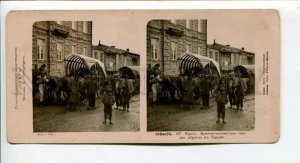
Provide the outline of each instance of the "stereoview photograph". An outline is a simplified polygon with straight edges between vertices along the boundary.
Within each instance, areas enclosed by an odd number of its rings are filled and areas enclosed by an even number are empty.
[[[34,23],[32,31],[32,74],[33,132],[90,132],[135,131],[139,131],[139,111],[140,107],[139,96],[139,65],[140,55],[127,49],[121,49],[111,45],[107,45],[101,42],[101,38],[93,30],[97,31],[97,26],[91,21],[40,21]],[[111,30],[106,30],[109,32],[118,32]]]
[[[255,52],[251,50],[247,50],[247,46],[253,48],[253,37],[243,38],[225,29],[227,28],[240,28],[240,26],[231,26],[232,22],[217,24],[213,21],[200,19],[173,19],[171,20],[151,20],[147,26],[147,113],[148,131],[209,131],[228,130],[237,131],[254,129],[255,119]],[[240,46],[242,42],[248,43],[242,47],[236,47],[229,42]],[[223,28],[222,34],[218,35],[217,28]],[[218,41],[218,37],[222,38],[222,43]],[[214,36],[213,42],[209,42]],[[242,22],[235,22],[238,24],[244,23]],[[242,31],[246,33],[249,31]]]
[[[277,10],[118,10],[22,11],[11,11],[6,18],[6,116],[7,140],[12,143],[143,143],[273,143],[278,141],[280,133],[280,99],[280,18]]]

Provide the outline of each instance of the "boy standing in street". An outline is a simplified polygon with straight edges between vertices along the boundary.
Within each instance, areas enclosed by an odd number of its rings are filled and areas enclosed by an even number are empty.
[[[225,89],[221,89],[219,94],[218,94],[216,98],[217,108],[217,114],[218,120],[215,122],[218,123],[220,122],[220,118],[222,115],[223,123],[224,124],[226,124],[225,119],[225,106],[228,102],[228,99],[227,98]]]
[[[103,97],[102,101],[104,105],[104,119],[103,124],[106,124],[106,120],[108,117],[109,121],[109,124],[113,124],[112,121],[112,106],[113,106],[115,102],[115,98],[114,96],[111,88],[108,88],[105,93]]]

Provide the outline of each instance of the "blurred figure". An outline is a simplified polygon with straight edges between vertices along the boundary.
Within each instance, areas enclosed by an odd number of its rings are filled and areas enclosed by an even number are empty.
[[[237,85],[235,91],[235,99],[237,107],[237,110],[243,111],[243,101],[245,94],[247,90],[247,85],[245,81],[243,79],[241,74],[237,74],[238,80]]]
[[[115,100],[112,89],[108,88],[105,93],[103,97],[102,101],[104,105],[104,119],[103,124],[106,124],[106,120],[109,119],[109,124],[113,124],[112,121],[112,107],[115,102]]]
[[[220,121],[220,119],[222,116],[223,124],[226,124],[225,117],[225,106],[228,102],[225,89],[223,88],[221,88],[216,97],[217,109],[217,118],[218,118],[216,122],[217,123],[221,122]]]
[[[92,76],[90,76],[87,81],[86,84],[85,88],[87,92],[88,102],[89,106],[88,109],[93,109],[97,108],[95,106],[95,102],[96,96],[97,86],[96,77]]]
[[[210,81],[209,80],[207,75],[205,75],[203,80],[201,82],[202,93],[203,109],[208,109],[209,107],[209,95],[211,88],[212,90],[212,85]]]

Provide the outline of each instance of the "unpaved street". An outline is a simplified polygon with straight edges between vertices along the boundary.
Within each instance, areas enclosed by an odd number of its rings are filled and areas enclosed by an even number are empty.
[[[40,107],[36,105],[33,108],[33,122],[34,132],[101,132],[124,131],[128,131],[130,132],[135,131],[139,131],[139,113],[140,103],[139,101],[140,97],[138,93],[131,98],[130,103],[130,112],[126,112],[119,110],[113,110],[112,121],[114,123],[113,125],[107,124],[103,124],[104,116],[103,105],[100,99],[96,100],[96,110],[87,110],[87,106],[80,106],[74,111],[67,111],[65,105],[49,105],[44,107]]]
[[[210,98],[210,109],[200,109],[202,105],[193,105],[191,109],[187,110],[179,108],[179,104],[162,105],[154,107],[150,104],[148,104],[147,119],[147,130],[150,131],[246,131],[253,130],[255,125],[254,123],[255,121],[255,101],[253,93],[252,95],[247,95],[244,100],[244,111],[239,111],[230,109],[226,109],[226,117],[225,117],[227,124],[216,123],[217,117],[217,111],[216,104],[214,98]]]

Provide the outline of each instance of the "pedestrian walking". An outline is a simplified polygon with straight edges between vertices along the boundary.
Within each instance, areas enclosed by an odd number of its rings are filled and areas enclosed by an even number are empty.
[[[202,93],[203,109],[209,109],[209,95],[211,88],[212,90],[212,85],[210,81],[209,80],[207,75],[205,75],[203,80],[201,82]]]
[[[111,88],[108,88],[105,93],[102,100],[104,107],[104,119],[103,124],[106,124],[107,121],[105,120],[109,119],[109,124],[113,124],[112,121],[112,106],[113,106],[115,102],[115,98],[113,94],[113,92]]]
[[[88,100],[88,111],[89,109],[93,109],[97,108],[95,106],[95,102],[96,96],[97,86],[96,77],[94,76],[90,76],[86,82],[85,88],[87,92]]]
[[[217,111],[217,118],[218,118],[216,122],[217,123],[221,122],[220,121],[220,119],[222,116],[223,124],[226,124],[225,117],[225,106],[228,102],[228,101],[225,89],[223,88],[221,88],[217,96],[216,95]]]

